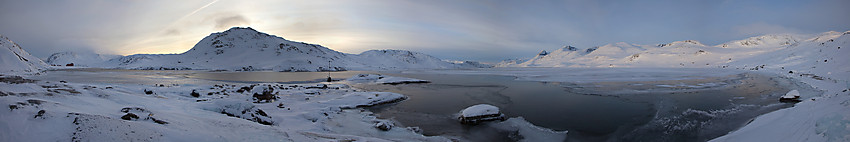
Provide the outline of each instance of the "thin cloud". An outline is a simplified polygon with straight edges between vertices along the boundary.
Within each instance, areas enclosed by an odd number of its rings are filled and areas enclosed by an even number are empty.
[[[231,27],[238,26],[250,25],[250,23],[248,19],[241,15],[234,15],[236,16],[231,16],[219,18],[214,21],[216,22],[215,27],[217,29],[226,29]]]

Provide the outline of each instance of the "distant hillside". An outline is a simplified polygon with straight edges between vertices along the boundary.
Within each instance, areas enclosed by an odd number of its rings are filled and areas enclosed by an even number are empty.
[[[0,35],[0,74],[37,74],[46,69],[47,64],[38,58],[31,55],[11,40],[4,36]]]
[[[623,43],[608,44],[603,46],[580,49],[569,46],[544,54],[538,54],[526,61],[509,60],[499,64],[500,67],[659,67],[710,68],[732,68],[757,70],[765,68],[778,69],[795,69],[804,72],[819,72],[815,74],[832,74],[836,76],[850,76],[850,52],[848,40],[850,36],[850,31],[845,32],[827,32],[815,35],[799,35],[781,34],[752,37],[746,39],[727,42],[719,45],[711,46],[705,45],[695,40],[677,41],[670,43],[654,45],[643,45]],[[829,70],[813,69],[823,68],[833,68]]]
[[[97,63],[89,63],[89,61],[96,61],[100,57],[86,57],[64,58],[59,59],[79,59],[77,60],[62,60],[58,63],[82,62],[91,67],[134,69],[166,70],[177,69],[221,70],[242,71],[255,71],[259,70],[280,71],[327,71],[350,70],[385,70],[408,69],[439,69],[462,68],[472,68],[477,66],[470,64],[456,64],[444,61],[435,57],[421,53],[401,50],[374,50],[366,51],[360,54],[348,54],[339,52],[320,45],[306,43],[287,40],[281,37],[259,32],[251,28],[235,27],[223,32],[213,33],[199,41],[193,48],[186,52],[179,54],[139,54],[114,58]]]

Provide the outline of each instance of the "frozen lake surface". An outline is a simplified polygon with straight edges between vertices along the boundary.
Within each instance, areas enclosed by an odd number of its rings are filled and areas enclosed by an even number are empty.
[[[436,135],[480,141],[494,141],[503,140],[512,132],[501,132],[489,129],[486,123],[474,126],[462,125],[455,120],[457,112],[469,106],[485,103],[499,107],[509,117],[522,117],[536,125],[556,130],[568,130],[568,141],[704,141],[723,135],[744,125],[756,116],[793,105],[778,102],[778,97],[793,89],[797,89],[802,93],[814,93],[813,88],[806,88],[786,78],[744,72],[702,76],[698,73],[678,72],[666,72],[654,70],[621,72],[610,71],[594,74],[594,69],[577,70],[584,73],[570,75],[556,74],[558,79],[547,80],[547,76],[518,77],[500,73],[517,71],[498,71],[483,73],[410,72],[406,73],[386,72],[382,74],[428,80],[433,83],[392,85],[358,84],[353,86],[362,90],[393,92],[407,95],[409,99],[399,103],[371,108],[379,117],[395,120],[406,126],[420,127],[425,135]],[[49,74],[33,78],[43,80],[54,80],[58,79],[75,82],[106,84],[111,83],[134,84],[213,84],[223,82],[235,82],[250,83],[257,82],[300,83],[321,82],[327,77],[327,72],[218,72],[196,71],[140,71],[97,69],[52,70]],[[367,71],[331,72],[335,80],[363,73],[376,73]],[[521,74],[544,74],[531,71],[521,70]],[[633,78],[620,80],[610,78]]]

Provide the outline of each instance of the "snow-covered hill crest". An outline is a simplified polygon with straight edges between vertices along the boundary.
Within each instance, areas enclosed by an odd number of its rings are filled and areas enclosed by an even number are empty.
[[[55,66],[62,66],[69,65],[86,67],[89,66],[99,64],[105,61],[116,58],[121,57],[120,55],[106,55],[90,53],[80,52],[60,52],[50,55],[45,61],[47,64]]]
[[[155,70],[166,69],[226,70],[235,71],[256,71],[260,70],[279,71],[327,71],[354,70],[384,70],[407,69],[436,69],[476,67],[468,64],[456,64],[444,61],[435,57],[421,53],[401,50],[374,50],[366,51],[360,54],[348,54],[339,52],[320,45],[287,40],[283,38],[257,31],[251,28],[235,27],[223,32],[213,33],[199,41],[192,49],[180,54],[140,54],[114,58],[99,64],[93,63],[90,67],[135,69],[151,69]]]
[[[776,68],[781,68],[794,65],[800,65],[810,63],[824,62],[823,59],[814,59],[818,57],[838,57],[830,54],[850,52],[850,51],[838,49],[839,44],[832,48],[823,48],[833,44],[837,44],[847,38],[847,32],[826,32],[816,35],[802,35],[780,34],[751,37],[746,39],[727,42],[719,45],[709,46],[694,40],[677,41],[665,44],[651,45],[642,45],[622,43],[610,44],[599,47],[588,48],[583,50],[566,47],[549,53],[545,56],[537,55],[529,61],[503,64],[499,66],[508,67],[679,67],[698,68],[702,67],[723,68],[752,68],[763,64]],[[785,62],[768,62],[770,61],[787,61]]]
[[[0,74],[37,74],[46,69],[48,65],[40,59],[33,56],[20,47],[19,45],[4,36],[0,35]]]
[[[403,50],[392,50],[388,49],[386,50],[371,50],[363,52],[360,54],[356,55],[355,59],[365,65],[365,68],[396,69],[413,69],[436,68],[456,68],[460,67],[459,65],[450,63],[429,55],[421,53]]]

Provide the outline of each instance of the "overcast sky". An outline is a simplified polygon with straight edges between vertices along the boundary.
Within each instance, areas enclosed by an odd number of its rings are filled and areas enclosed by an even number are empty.
[[[513,58],[527,58],[544,49],[551,50],[567,45],[585,48],[619,42],[643,44],[655,44],[683,40],[698,40],[705,44],[713,45],[758,35],[776,33],[815,33],[850,30],[850,0],[681,0],[659,1],[626,0],[622,1],[591,0],[543,1],[508,0],[504,1],[420,0],[403,1],[399,0],[282,1],[208,0],[81,0],[69,1],[25,0],[18,1],[0,0],[0,34],[11,39],[35,56],[45,58],[55,52],[70,51],[125,55],[143,53],[181,53],[190,49],[197,42],[211,33],[223,31],[234,26],[249,26],[257,30],[292,40],[320,44],[338,51],[355,54],[372,49],[399,49],[423,52],[443,59],[491,61]]]

